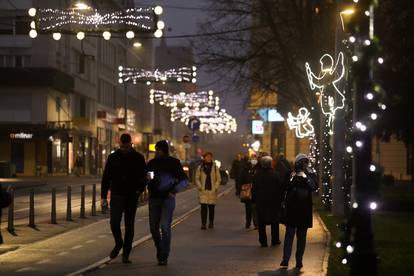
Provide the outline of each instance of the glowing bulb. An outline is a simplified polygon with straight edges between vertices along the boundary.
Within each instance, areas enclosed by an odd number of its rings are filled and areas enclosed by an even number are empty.
[[[372,164],[371,166],[370,164],[370,170],[371,172],[375,172],[376,170],[376,166]]]
[[[379,64],[383,64],[384,63],[384,59],[381,57],[380,56],[377,60]]]
[[[354,55],[353,57],[352,55],[352,59],[355,63],[356,62],[359,60],[358,56]]]
[[[138,48],[142,47],[142,43],[138,42],[136,42],[132,45],[136,48]]]
[[[362,123],[358,121],[358,123],[357,121],[355,125],[358,129],[359,128],[362,126]]]
[[[37,31],[33,29],[29,32],[29,36],[32,38],[36,38],[37,36]]]
[[[346,149],[346,150],[348,153],[352,153],[353,151],[352,147],[351,146],[347,146]]]
[[[355,43],[356,42],[356,38],[354,36],[350,36],[349,39],[349,40],[351,43]]]
[[[102,34],[104,39],[107,40],[109,40],[111,37],[111,33],[108,31],[104,31],[106,32],[102,32],[104,33]]]
[[[352,205],[352,206],[354,209],[358,208],[358,203],[356,202],[355,201]]]
[[[119,71],[123,71],[123,66],[119,66],[118,69]]]
[[[38,11],[34,8],[30,8],[28,11],[29,16],[33,17],[36,16],[36,12]]]
[[[378,117],[376,113],[372,113],[370,116],[372,120],[376,120]]]
[[[338,242],[334,245],[338,248],[341,248],[342,245],[341,242]]]
[[[364,145],[363,144],[362,142],[358,140],[359,141],[356,141],[355,145],[359,148],[360,148]]]
[[[87,4],[80,2],[78,4],[77,2],[74,6],[75,9],[84,10],[90,9],[90,8]]]
[[[371,210],[374,210],[378,208],[376,207],[378,207],[376,202],[371,202],[369,206]]]
[[[157,15],[161,15],[163,12],[163,8],[162,7],[158,5],[158,7],[157,5],[154,9],[154,13]]]
[[[36,24],[35,21],[31,21],[30,25],[31,29],[35,29],[36,28]]]
[[[150,83],[152,82],[148,81],[146,82],[147,86],[150,86],[152,84]]]
[[[346,258],[343,258],[342,260],[342,264],[344,264],[344,265],[348,263],[346,262],[348,262]]]
[[[360,129],[363,133],[364,132],[367,130],[367,127],[364,125],[361,125]]]
[[[53,33],[52,35],[53,39],[57,41],[60,40],[62,35],[60,34],[62,33]]]
[[[128,31],[126,34],[126,38],[129,39],[133,39],[135,37],[135,33],[132,31]]]
[[[354,252],[354,250],[353,246],[349,245],[346,247],[347,254],[348,253],[350,254]]]
[[[358,3],[360,1],[358,0],[353,0],[354,3]]]
[[[380,106],[382,110],[386,110],[386,105],[385,104],[381,104],[381,106]]]
[[[367,39],[367,40],[364,41],[364,44],[367,46],[371,45],[371,41]]]
[[[162,30],[158,29],[154,32],[154,37],[159,38],[160,38],[164,35],[163,34]]]
[[[165,27],[165,25],[164,21],[161,20],[157,22],[157,28],[161,30],[163,30]]]
[[[197,81],[196,77],[195,79],[194,77],[192,80],[192,83],[196,83]]]
[[[83,32],[78,32],[76,36],[78,40],[83,40],[85,37],[85,33]]]
[[[196,71],[197,69],[197,67],[196,66],[192,66],[192,71]]]
[[[369,100],[373,100],[374,96],[374,94],[370,92],[366,94],[366,98]]]
[[[368,10],[363,13],[367,16],[370,16],[370,12]]]
[[[123,79],[121,78],[119,78],[118,81],[121,85],[123,83]]]

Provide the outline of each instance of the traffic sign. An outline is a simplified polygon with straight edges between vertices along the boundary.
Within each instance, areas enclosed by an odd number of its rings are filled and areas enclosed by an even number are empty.
[[[200,121],[197,117],[192,117],[189,119],[188,126],[192,131],[196,131],[200,129],[201,122]]]
[[[193,134],[192,138],[192,142],[194,143],[198,143],[200,140],[200,136],[196,135],[198,134]]]

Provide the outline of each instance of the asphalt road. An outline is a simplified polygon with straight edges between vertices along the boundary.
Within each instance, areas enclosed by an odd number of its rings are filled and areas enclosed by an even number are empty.
[[[72,273],[79,270],[107,257],[114,244],[109,225],[108,218],[84,227],[64,233],[54,237],[38,242],[32,244],[11,252],[0,255],[0,275],[64,275]],[[177,195],[177,205],[175,213],[175,218],[179,217],[195,207],[199,205],[196,191],[192,189]],[[149,234],[148,218],[148,210],[146,205],[138,209],[135,232],[135,241],[139,240]]]
[[[92,272],[92,276],[133,275],[163,275],[205,276],[218,275],[222,276],[233,275],[304,275],[309,276],[322,275],[327,237],[319,220],[315,219],[313,228],[309,230],[307,246],[304,258],[304,268],[300,271],[295,269],[294,252],[288,270],[278,269],[282,256],[282,245],[274,247],[263,248],[259,246],[257,231],[253,230],[245,231],[244,226],[244,207],[233,194],[229,194],[221,198],[216,206],[216,221],[214,230],[200,230],[200,221],[199,212],[195,212],[188,219],[177,225],[173,232],[172,250],[168,266],[164,267],[158,266],[155,257],[156,253],[152,241],[148,241],[135,248],[131,255],[132,264],[122,264],[119,258],[100,269]],[[280,225],[282,241],[284,236],[284,227]]]

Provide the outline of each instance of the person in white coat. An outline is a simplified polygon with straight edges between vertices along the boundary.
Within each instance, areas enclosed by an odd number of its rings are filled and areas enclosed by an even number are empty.
[[[201,206],[201,220],[202,224],[201,229],[203,230],[207,229],[206,225],[207,221],[207,214],[209,217],[209,227],[210,229],[214,228],[214,224],[215,206],[217,201],[218,195],[218,191],[220,184],[221,180],[219,168],[218,168],[213,160],[213,154],[210,152],[206,152],[203,157],[203,161],[196,171],[195,178],[195,182],[198,188],[199,192],[199,199]]]

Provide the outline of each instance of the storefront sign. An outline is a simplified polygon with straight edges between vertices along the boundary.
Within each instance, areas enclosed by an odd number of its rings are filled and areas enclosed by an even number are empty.
[[[261,120],[253,120],[252,123],[252,134],[264,134],[264,122]]]
[[[34,135],[33,133],[27,133],[22,132],[18,133],[10,133],[10,139],[24,139],[29,140],[27,139],[32,139]]]

